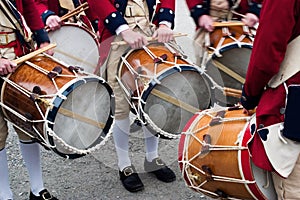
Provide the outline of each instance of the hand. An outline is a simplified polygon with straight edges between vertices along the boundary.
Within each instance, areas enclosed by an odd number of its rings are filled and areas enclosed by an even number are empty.
[[[54,50],[52,49],[50,49],[44,52],[51,56],[55,55],[54,54]],[[45,43],[41,43],[39,48],[42,48],[49,45],[49,43],[47,42],[43,42]]]
[[[251,13],[247,13],[243,19],[242,17],[242,22],[246,25],[250,27],[254,27],[255,24],[258,23],[259,19],[256,15]]]
[[[159,26],[159,27],[154,33],[152,37],[157,39],[159,43],[160,42],[165,43],[170,41],[174,39],[173,36],[173,30],[167,26],[163,24],[162,24],[160,25]]]
[[[8,60],[9,59],[0,58],[0,74],[1,76],[6,75],[10,73],[14,72],[17,66],[17,64],[12,61]]]
[[[129,44],[131,48],[135,49],[143,47],[143,46],[148,44],[147,38],[145,36],[138,32],[136,32],[130,29],[126,29],[128,30],[125,30],[120,33],[124,41]]]
[[[250,116],[254,114],[255,113],[255,109],[251,110],[246,110],[248,109],[243,108],[243,113],[249,115]]]
[[[60,17],[56,15],[51,15],[47,18],[46,23],[46,27],[47,25],[50,29],[51,30],[53,31],[59,29],[61,26],[61,22],[62,24]]]
[[[205,29],[206,31],[211,32],[214,30],[213,21],[213,19],[208,15],[202,15],[198,20],[198,24],[200,27]]]

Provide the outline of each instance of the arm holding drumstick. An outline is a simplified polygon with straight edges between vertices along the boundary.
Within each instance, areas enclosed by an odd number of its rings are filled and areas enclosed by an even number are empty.
[[[50,50],[55,47],[56,47],[56,44],[53,44],[43,43],[40,45],[40,49],[37,50],[11,61],[11,60],[4,58],[0,58],[0,74],[1,76],[6,75],[10,73],[14,72],[18,65],[32,58],[37,55],[42,53],[45,52],[49,54],[49,50]],[[51,50],[50,52],[52,52]]]

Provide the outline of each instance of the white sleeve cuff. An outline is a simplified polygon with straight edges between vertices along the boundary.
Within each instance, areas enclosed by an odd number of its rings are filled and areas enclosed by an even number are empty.
[[[127,24],[122,24],[124,25],[120,25],[116,30],[116,34],[119,35],[121,32],[126,30],[130,28],[129,27]]]
[[[160,22],[159,23],[159,24],[163,24],[169,27],[170,29],[172,27],[172,23],[167,21],[162,21]]]

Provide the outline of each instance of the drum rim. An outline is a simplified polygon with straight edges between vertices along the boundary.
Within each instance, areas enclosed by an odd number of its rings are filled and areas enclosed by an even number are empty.
[[[245,184],[246,187],[249,192],[250,193],[251,193],[254,198],[263,199],[268,199],[260,189],[258,186],[257,182],[255,181],[255,177],[251,166],[251,162],[250,153],[243,151],[245,152],[239,152],[239,157],[240,173],[242,172],[244,173],[240,175],[247,180],[253,179],[252,180],[256,182],[252,184]],[[256,119],[255,115],[254,113],[251,117],[251,120],[248,121],[245,127],[244,132],[244,136],[240,144],[240,146],[244,146],[247,147],[248,143],[254,135],[251,135],[250,130],[251,132],[250,127],[254,119],[255,121]],[[246,170],[248,169],[252,169],[250,171]],[[244,159],[247,159],[247,162],[245,162],[246,160]]]
[[[106,81],[100,77],[94,76],[87,76],[85,77],[80,77],[72,80],[68,83],[62,88],[60,89],[60,93],[67,97],[73,90],[87,82],[91,82],[94,80],[96,80],[106,88],[108,93],[109,93],[111,105],[110,106],[110,110],[108,118],[104,128],[103,129],[101,133],[93,144],[89,146],[93,148],[98,145],[102,145],[102,144],[105,140],[104,138],[108,135],[112,127],[112,126],[114,119],[114,108],[115,110],[114,99],[113,91],[112,89]],[[55,146],[54,139],[53,137],[46,132],[46,129],[49,128],[53,130],[54,126],[54,121],[60,107],[65,100],[57,96],[52,100],[53,105],[54,105],[52,109],[48,108],[45,114],[47,120],[44,124],[44,131],[50,145]],[[62,157],[72,159],[78,158],[83,156],[87,154],[83,154],[76,153],[72,154],[66,154],[59,151],[54,147],[55,148],[51,148],[53,151]],[[93,146],[92,146],[97,140],[101,140],[100,141],[97,145]],[[47,122],[51,122],[52,123],[47,123]],[[88,149],[89,147],[85,148]]]
[[[219,57],[216,52],[220,53],[221,54],[226,51],[236,48],[246,48],[251,49],[253,48],[253,44],[242,42],[239,43],[239,44],[235,42],[231,42],[233,43],[229,43],[220,47],[221,48],[216,49],[212,52],[212,56],[211,57],[207,62],[207,63],[213,58]]]

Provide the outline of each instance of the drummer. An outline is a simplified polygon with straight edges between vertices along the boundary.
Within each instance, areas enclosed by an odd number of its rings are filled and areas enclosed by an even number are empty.
[[[173,38],[174,16],[175,0],[165,0],[160,3],[156,0],[138,1],[134,0],[122,1],[117,0],[113,1],[109,0],[98,1],[92,0],[88,0],[90,6],[97,14],[99,18],[99,28],[101,44],[101,57],[103,58],[110,52],[107,59],[102,60],[107,62],[102,67],[107,68],[108,83],[112,86],[115,96],[116,103],[115,122],[113,129],[113,137],[118,158],[118,164],[120,180],[125,188],[131,192],[136,192],[144,189],[144,186],[136,170],[132,164],[128,153],[129,147],[129,130],[130,122],[129,117],[130,107],[116,78],[118,66],[121,57],[130,46],[133,49],[141,48],[148,43],[146,36],[156,38],[158,42],[170,42]],[[146,156],[144,162],[145,171],[153,173],[160,181],[167,182],[175,181],[176,177],[174,172],[159,158],[158,151],[158,138],[151,134],[146,127],[142,127],[144,132],[146,151]],[[124,40],[128,45],[117,45],[112,47],[110,42]]]
[[[211,32],[214,30],[213,23],[215,21],[224,21],[232,20],[233,17],[238,20],[241,20],[245,25],[249,27],[253,27],[259,20],[259,18],[262,0],[243,0],[239,1],[225,0],[213,0],[209,1],[205,0],[186,0],[189,9],[192,17],[196,25],[197,31],[194,38],[195,44],[194,44],[196,55],[196,64],[201,67],[202,63],[202,60],[205,49],[201,48],[206,45],[204,45],[204,32]],[[235,10],[234,14],[230,11]]]
[[[16,0],[15,5],[8,0],[1,0],[0,5],[0,75],[4,76],[15,71],[16,69],[16,64],[12,60],[19,56],[25,55],[30,50],[35,50],[30,44],[32,40],[31,36],[33,36],[38,48],[46,46],[50,43],[47,33],[43,28],[43,24],[36,10],[33,0]],[[29,200],[40,200],[45,199],[54,200],[58,199],[50,195],[49,191],[44,188],[42,176],[42,171],[40,163],[40,153],[39,144],[32,140],[32,138],[20,131],[18,131],[20,149],[28,172],[31,186]],[[4,118],[2,110],[0,110],[0,199],[8,200],[9,199],[13,199],[13,194],[9,184],[8,165],[5,145],[8,134],[8,128],[7,123]],[[28,25],[22,20],[23,18],[19,14],[21,13],[24,17]],[[52,50],[47,53],[53,54]],[[17,6],[18,12],[16,9]]]
[[[64,15],[73,10],[77,7],[86,2],[86,0],[35,0],[36,4],[37,7],[39,12],[42,17],[44,24],[50,28],[50,30],[56,30],[60,28],[62,23],[61,18]],[[88,8],[83,12],[79,14],[79,19],[86,25],[94,32],[97,33],[98,29],[98,20],[96,15],[92,12],[90,8]],[[73,21],[73,18],[68,19]]]

